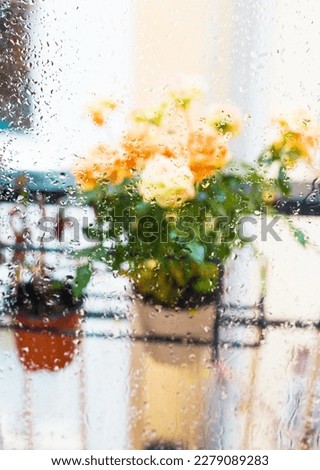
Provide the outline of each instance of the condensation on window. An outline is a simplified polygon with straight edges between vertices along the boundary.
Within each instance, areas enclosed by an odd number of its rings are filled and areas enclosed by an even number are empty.
[[[2,1],[0,7],[0,47],[1,55],[0,80],[1,84],[0,88],[1,128],[22,130],[30,128],[31,96],[29,78],[30,59],[28,50],[30,43],[30,20],[28,16],[30,7],[26,2],[6,1]]]
[[[319,181],[319,6],[317,1],[173,0],[65,0],[2,0],[0,8],[0,449],[219,449],[224,450],[319,449],[319,301],[318,297],[320,188]]]

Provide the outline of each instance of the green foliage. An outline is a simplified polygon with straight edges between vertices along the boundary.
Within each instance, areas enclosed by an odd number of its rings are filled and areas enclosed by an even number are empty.
[[[96,226],[87,229],[87,235],[96,239],[95,246],[79,252],[77,256],[88,259],[88,263],[78,269],[74,293],[80,295],[89,280],[92,273],[91,261],[105,262],[111,270],[117,270],[131,277],[137,289],[143,294],[160,303],[174,305],[188,293],[192,292],[203,295],[213,291],[219,280],[218,262],[223,264],[230,255],[233,249],[247,243],[239,236],[239,223],[244,216],[261,213],[265,205],[264,198],[265,190],[288,196],[290,188],[288,184],[285,169],[281,167],[277,178],[266,178],[263,173],[248,165],[230,166],[198,185],[196,197],[179,208],[173,209],[160,208],[156,203],[144,201],[137,190],[137,179],[125,179],[120,185],[101,184],[89,196],[89,202],[93,204],[98,217]],[[303,234],[296,232],[295,237],[303,244]]]
[[[77,270],[74,284],[72,290],[73,290],[73,294],[76,298],[81,296],[82,293],[84,289],[87,285],[92,275],[92,268],[90,263],[86,264],[78,267]]]
[[[295,229],[294,231],[294,235],[296,239],[302,246],[306,246],[307,242],[305,235],[299,229]]]
[[[291,194],[291,186],[286,172],[284,167],[282,166],[280,166],[278,176],[278,184],[281,191],[283,195],[287,197],[288,196]]]

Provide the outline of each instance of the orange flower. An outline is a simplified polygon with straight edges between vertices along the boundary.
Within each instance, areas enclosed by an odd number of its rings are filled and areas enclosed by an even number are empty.
[[[89,107],[89,113],[94,124],[98,126],[103,126],[105,123],[107,119],[110,112],[111,111],[112,111],[117,108],[117,103],[113,101],[107,100],[102,100],[93,105]]]
[[[158,146],[151,141],[147,131],[142,129],[131,129],[124,137],[122,142],[122,146],[128,154],[128,158],[132,161],[133,166],[141,164],[146,160],[157,153]]]
[[[89,191],[94,189],[100,182],[105,181],[111,182],[113,184],[118,184],[122,182],[124,178],[132,176],[132,170],[131,163],[126,154],[122,154],[115,150],[101,144],[96,147],[84,161],[77,165],[74,172],[77,181],[83,191]]]
[[[103,110],[99,108],[95,108],[95,109],[90,110],[92,120],[95,125],[99,126],[103,126],[105,122],[105,119]]]
[[[94,176],[94,165],[89,160],[85,160],[80,163],[76,164],[73,172],[77,183],[83,191],[90,191],[94,189],[97,183],[96,179]]]
[[[227,147],[223,139],[217,135],[214,131],[208,130],[204,131],[201,130],[190,133],[188,145],[189,149],[189,166],[194,175],[196,181],[199,182],[206,178],[210,178],[215,172],[225,166],[229,159],[229,155]]]
[[[172,157],[176,156],[176,152],[169,147],[170,143],[168,139],[164,139],[162,135],[157,131],[154,136],[149,129],[143,128],[145,129],[133,128],[123,137],[122,146],[127,155],[127,158],[130,163],[131,167],[140,170],[145,167],[146,161],[157,154],[160,154],[167,157]]]

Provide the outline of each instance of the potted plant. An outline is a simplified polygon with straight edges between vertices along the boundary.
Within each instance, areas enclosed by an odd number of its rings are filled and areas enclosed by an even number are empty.
[[[241,222],[245,216],[262,214],[266,206],[271,214],[275,211],[273,204],[277,197],[290,195],[290,185],[287,173],[300,159],[308,160],[315,147],[318,136],[311,122],[300,116],[296,117],[293,124],[280,117],[277,124],[279,136],[261,152],[257,166],[231,161],[229,142],[240,133],[241,121],[239,112],[228,105],[217,108],[204,117],[194,119],[191,107],[200,94],[196,89],[171,91],[166,100],[150,110],[137,111],[133,115],[133,124],[123,134],[116,148],[100,142],[86,157],[78,160],[74,173],[81,190],[82,201],[95,207],[96,224],[84,230],[94,243],[77,254],[83,259],[83,265],[78,268],[74,290],[79,293],[84,289],[94,269],[94,263],[103,261],[111,271],[127,276],[131,280],[134,294],[133,311],[133,333],[137,336],[208,341],[212,339],[215,314],[219,297],[224,265],[235,249],[251,241],[241,233]],[[104,126],[107,114],[117,106],[106,101],[91,109],[94,124]],[[306,243],[302,233],[293,228],[294,234],[301,243]]]
[[[81,327],[82,315],[81,306],[82,302],[80,297],[76,299],[72,291],[72,275],[65,279],[56,279],[53,274],[54,270],[49,267],[45,259],[45,250],[42,242],[40,253],[37,261],[34,265],[26,260],[25,240],[29,238],[27,226],[20,230],[15,227],[13,221],[17,214],[16,210],[11,215],[11,223],[15,236],[16,247],[13,254],[12,273],[12,279],[8,305],[13,315],[14,336],[19,358],[25,369],[30,371],[45,370],[55,371],[63,368],[71,362],[76,354],[79,342],[78,338]]]
[[[79,303],[73,299],[71,286],[51,283],[47,286],[41,285],[36,286],[33,282],[19,285],[14,307],[15,313],[14,317],[15,331],[14,335],[20,361],[26,369],[31,371],[44,370],[56,371],[65,367],[72,362],[78,348],[78,334],[81,329],[81,312]]]

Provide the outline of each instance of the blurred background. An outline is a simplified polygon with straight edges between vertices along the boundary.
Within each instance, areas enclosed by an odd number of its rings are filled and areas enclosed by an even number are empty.
[[[72,342],[61,341],[61,331],[55,339],[56,358],[51,358],[52,340],[44,344],[37,331],[30,336],[13,331],[8,310],[0,316],[0,448],[87,448],[91,449],[150,448],[205,448],[230,449],[319,448],[319,337],[317,328],[320,318],[318,291],[319,250],[298,246],[283,226],[280,230],[282,243],[271,239],[257,240],[261,256],[256,260],[251,250],[239,252],[226,268],[225,303],[237,306],[236,319],[257,318],[256,305],[264,294],[264,314],[270,325],[235,325],[232,332],[222,328],[219,356],[214,356],[212,345],[152,344],[129,340],[125,313],[130,306],[122,298],[123,280],[106,278],[106,273],[97,273],[91,285],[87,308],[91,313],[82,327],[84,333],[77,338],[78,320],[68,329]],[[320,12],[317,0],[99,0],[0,0],[0,141],[1,169],[6,172],[21,170],[69,172],[76,160],[105,135],[89,123],[87,108],[92,101],[104,97],[121,100],[122,107],[110,124],[108,139],[115,142],[123,126],[128,109],[155,101],[167,83],[179,84],[183,77],[194,77],[202,83],[208,104],[229,102],[238,106],[244,115],[244,130],[233,149],[235,157],[253,161],[265,143],[270,117],[280,110],[307,108],[319,117],[320,81]],[[17,204],[1,203],[1,248],[15,242],[17,230],[12,222],[12,211]],[[319,221],[317,216],[295,215],[294,222],[316,243],[319,239]],[[293,179],[307,185],[319,174],[300,166],[293,174]],[[10,264],[5,256],[1,267],[1,293],[10,283]],[[36,235],[39,208],[28,208],[27,221]],[[51,253],[50,263],[66,271],[72,270],[72,264]],[[37,348],[54,363],[49,367],[28,354]],[[64,249],[72,240],[72,228],[68,227]],[[291,322],[309,322],[310,327],[299,327]],[[287,322],[277,329],[272,321]],[[35,252],[30,259],[33,264],[39,255]]]
[[[75,153],[85,151],[96,134],[86,120],[86,109],[94,98],[109,96],[123,100],[125,109],[158,97],[162,86],[178,81],[181,76],[198,77],[204,86],[208,103],[234,102],[247,117],[245,133],[237,149],[240,157],[252,160],[261,148],[265,134],[264,129],[273,113],[288,108],[308,108],[317,114],[319,99],[319,65],[316,54],[320,46],[318,4],[316,0],[301,1],[225,0],[173,0],[120,0],[116,3],[108,0],[76,0],[52,2],[45,0],[16,1],[1,0],[1,48],[2,52],[1,117],[3,128],[10,127],[11,133],[3,132],[1,136],[2,155],[6,155],[12,166],[31,167],[35,164],[40,168],[70,167]]]

